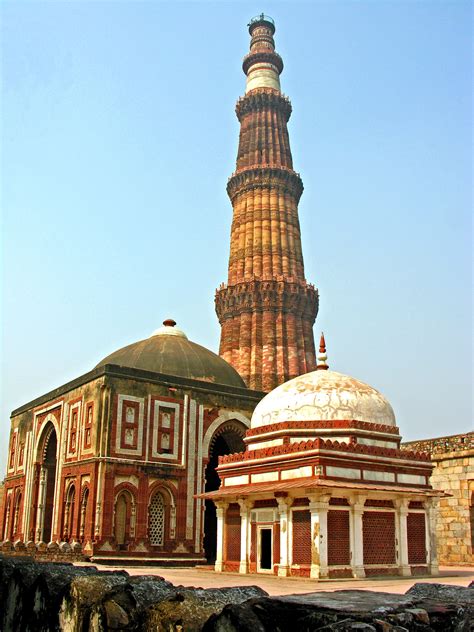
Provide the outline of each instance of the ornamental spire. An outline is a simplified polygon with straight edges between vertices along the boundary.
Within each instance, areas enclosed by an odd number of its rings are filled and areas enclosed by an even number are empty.
[[[317,365],[316,370],[328,370],[327,359],[326,346],[324,334],[325,333],[321,332]]]
[[[275,27],[273,19],[261,14],[249,23],[250,49],[243,62],[243,70],[247,77],[246,94],[237,101],[236,113],[241,125],[236,169],[226,185],[233,208],[227,285],[222,284],[216,293],[216,310],[221,327],[220,355],[236,369],[250,388],[268,391],[287,380],[316,369],[316,354],[312,328],[318,311],[318,291],[305,279],[298,211],[298,203],[303,190],[301,178],[294,170],[287,125],[291,112],[291,103],[280,91],[279,77],[284,64],[276,52],[273,38]]]

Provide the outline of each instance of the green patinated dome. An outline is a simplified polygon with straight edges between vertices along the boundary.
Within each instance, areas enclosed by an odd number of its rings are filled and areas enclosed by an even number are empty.
[[[109,355],[99,362],[96,367],[111,364],[186,378],[199,380],[242,388],[246,388],[246,384],[234,368],[219,356],[206,348],[189,340],[184,332],[177,328],[174,320],[164,320],[163,326],[158,329],[148,338],[129,345],[118,350]]]

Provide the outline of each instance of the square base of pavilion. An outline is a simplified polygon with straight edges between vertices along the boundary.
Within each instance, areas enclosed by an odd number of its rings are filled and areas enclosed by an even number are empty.
[[[303,479],[228,486],[199,496],[213,501],[216,506],[217,522],[217,548],[215,572],[267,573],[285,577],[292,576],[307,577],[318,580],[347,577],[358,578],[385,575],[395,576],[438,575],[435,528],[436,499],[444,493],[427,488],[387,485],[325,479],[309,478]]]

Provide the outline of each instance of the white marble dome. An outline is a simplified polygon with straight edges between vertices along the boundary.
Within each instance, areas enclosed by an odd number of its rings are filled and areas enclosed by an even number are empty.
[[[264,397],[256,407],[251,420],[251,429],[282,422],[346,420],[354,420],[390,426],[396,426],[395,415],[389,402],[381,393],[372,387],[352,377],[330,370],[317,370],[289,380],[276,388]]]

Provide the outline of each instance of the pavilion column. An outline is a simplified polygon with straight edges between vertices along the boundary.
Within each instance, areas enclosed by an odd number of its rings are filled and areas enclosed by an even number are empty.
[[[278,576],[287,577],[290,573],[290,558],[289,554],[290,550],[290,531],[291,513],[290,509],[293,499],[286,497],[277,497],[279,517],[280,517],[280,561],[278,571]]]
[[[241,527],[241,545],[240,558],[239,573],[246,574],[249,572],[249,558],[250,550],[249,552],[250,534],[250,512],[254,502],[247,499],[239,499],[238,503],[240,507]]]
[[[327,521],[330,495],[309,495],[309,507],[311,519],[311,562],[310,577],[317,579],[328,578],[328,544]]]
[[[225,522],[225,516],[228,505],[228,502],[219,501],[215,501],[217,521],[217,546],[216,551],[215,572],[222,572],[224,564],[224,544]]]
[[[348,500],[351,506],[350,517],[350,535],[351,557],[351,567],[354,578],[364,578],[365,574],[363,554],[363,517],[365,500],[365,496],[358,495]]]
[[[426,551],[428,571],[431,575],[439,575],[439,567],[437,549],[436,520],[436,503],[437,499],[431,498],[424,502],[425,513]]]
[[[397,523],[398,541],[398,562],[400,574],[403,576],[411,576],[411,568],[409,564],[408,553],[408,539],[407,522],[409,499],[403,498],[395,501]]]

